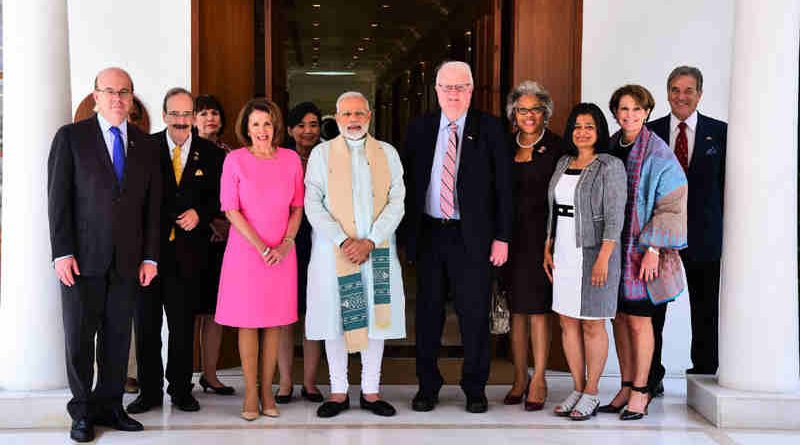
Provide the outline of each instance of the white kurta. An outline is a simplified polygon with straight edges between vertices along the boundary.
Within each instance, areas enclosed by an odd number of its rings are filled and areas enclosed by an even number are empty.
[[[351,155],[354,213],[358,238],[368,238],[378,246],[385,240],[389,242],[390,256],[391,326],[387,329],[380,329],[375,326],[372,264],[370,259],[360,266],[365,294],[368,302],[368,337],[375,339],[396,339],[405,337],[405,307],[402,271],[398,258],[395,239],[395,231],[403,216],[405,191],[402,164],[396,151],[390,144],[379,142],[385,153],[391,175],[388,203],[373,224],[373,204],[371,174],[365,151],[365,139],[358,141],[346,140]],[[343,334],[343,330],[333,245],[339,245],[348,238],[344,231],[328,210],[330,206],[328,195],[328,161],[331,142],[325,142],[316,146],[309,157],[305,179],[305,212],[313,228],[311,257],[308,269],[306,327],[306,337],[311,340],[339,339]]]

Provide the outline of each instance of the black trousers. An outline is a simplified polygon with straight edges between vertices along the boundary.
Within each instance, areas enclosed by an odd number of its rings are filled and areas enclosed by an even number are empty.
[[[665,375],[665,368],[662,363],[663,328],[664,327],[668,303],[655,305],[652,315],[652,320],[654,340],[654,347],[649,374],[648,379],[648,387],[653,391],[663,379]]]
[[[490,269],[489,258],[474,259],[467,254],[459,226],[440,227],[429,221],[423,225],[417,269],[418,291],[416,305],[416,370],[420,391],[427,394],[437,393],[444,381],[439,370],[437,361],[441,344],[441,338],[445,317],[445,296],[452,290],[464,351],[464,359],[460,384],[466,395],[483,395],[488,376],[490,364],[489,343]]]
[[[684,261],[689,289],[692,339],[690,356],[695,370],[704,374],[715,374],[718,366],[718,328],[720,268],[720,261]]]
[[[76,284],[70,287],[61,284],[62,304],[62,313],[65,336],[66,368],[72,397],[66,406],[72,419],[91,417],[113,409],[121,409],[130,343],[131,319],[134,310],[137,282],[135,278],[122,277],[112,269],[104,276],[75,276]],[[93,389],[96,338],[98,377],[96,385]]]
[[[694,368],[702,373],[715,374],[718,366],[718,325],[719,283],[720,261],[694,261],[683,259],[684,266],[686,271],[690,303],[691,328],[692,334],[690,355]],[[666,373],[662,361],[663,331],[668,304],[656,305],[652,319],[654,335],[654,350],[648,380],[648,385],[653,388],[660,383]]]
[[[171,395],[184,395],[191,391],[192,366],[193,362],[194,321],[196,312],[196,301],[199,297],[197,286],[199,279],[183,278],[167,268],[167,272],[157,277],[150,286],[141,290],[141,294],[136,306],[135,323],[137,369],[141,396],[149,401],[160,400],[163,396],[163,382],[165,375],[161,352],[161,332],[163,321],[163,312],[166,312],[169,333],[166,378],[169,383],[167,391]]]

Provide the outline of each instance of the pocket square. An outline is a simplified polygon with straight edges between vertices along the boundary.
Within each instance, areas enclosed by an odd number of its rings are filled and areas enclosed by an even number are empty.
[[[195,172],[194,176],[204,176],[204,174],[202,170],[201,169],[197,169]]]

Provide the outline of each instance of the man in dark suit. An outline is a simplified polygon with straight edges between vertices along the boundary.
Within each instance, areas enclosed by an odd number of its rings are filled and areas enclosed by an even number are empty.
[[[48,161],[48,208],[52,254],[56,273],[61,283],[63,319],[65,335],[67,373],[72,396],[66,407],[73,420],[70,435],[75,442],[93,441],[95,423],[126,431],[143,430],[142,424],[127,415],[121,405],[126,376],[132,317],[138,284],[147,287],[157,274],[161,195],[161,175],[158,165],[158,148],[150,137],[126,122],[133,103],[133,81],[123,69],[107,68],[95,77],[94,92],[97,114],[91,118],[61,127],[54,137]],[[99,375],[96,386],[92,391],[95,351],[95,336],[97,336],[97,360]]]
[[[408,259],[417,261],[418,293],[416,303],[416,369],[420,387],[411,404],[414,411],[429,411],[434,409],[443,380],[437,362],[443,328],[445,296],[451,291],[458,316],[464,352],[461,386],[467,398],[466,411],[476,413],[485,412],[488,406],[485,391],[490,366],[489,337],[490,267],[503,265],[507,258],[512,220],[511,152],[500,121],[485,113],[469,108],[473,85],[470,67],[462,62],[447,62],[437,70],[436,89],[441,110],[421,117],[410,123],[403,155],[407,181],[405,236]]]
[[[163,180],[163,193],[160,274],[150,289],[144,290],[137,304],[135,319],[138,373],[141,394],[127,407],[129,413],[141,413],[162,405],[164,372],[161,354],[162,311],[166,312],[169,333],[166,377],[169,383],[167,390],[175,407],[186,412],[200,410],[199,402],[191,395],[192,376],[195,303],[200,294],[199,284],[206,269],[210,236],[209,221],[220,211],[219,189],[223,152],[204,139],[192,134],[193,116],[193,97],[184,88],[173,88],[166,93],[163,103],[163,118],[168,128],[154,135],[160,146],[160,161]]]
[[[680,252],[686,270],[690,302],[692,338],[691,349],[692,368],[687,370],[687,374],[715,374],[718,366],[718,327],[719,277],[722,242],[722,229],[727,123],[699,114],[696,109],[703,93],[703,79],[701,71],[695,67],[681,66],[674,69],[668,77],[668,98],[671,109],[671,114],[649,123],[648,127],[668,143],[686,172],[689,187],[688,206],[688,248]],[[649,386],[653,395],[657,396],[663,393],[662,381],[665,371],[661,361],[662,335],[667,304],[658,306],[653,318],[655,345],[649,380]]]

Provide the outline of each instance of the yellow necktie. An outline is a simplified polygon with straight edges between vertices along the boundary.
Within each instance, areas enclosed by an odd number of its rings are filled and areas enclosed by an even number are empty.
[[[176,145],[173,152],[172,160],[172,164],[176,182],[179,186],[181,180],[182,174],[183,169],[181,159],[181,147],[178,145]],[[175,238],[175,229],[173,224],[169,237],[169,241],[173,241]]]
[[[178,145],[176,145],[173,152],[172,161],[173,169],[176,181],[176,184],[180,184],[183,169],[181,159],[181,147]]]

